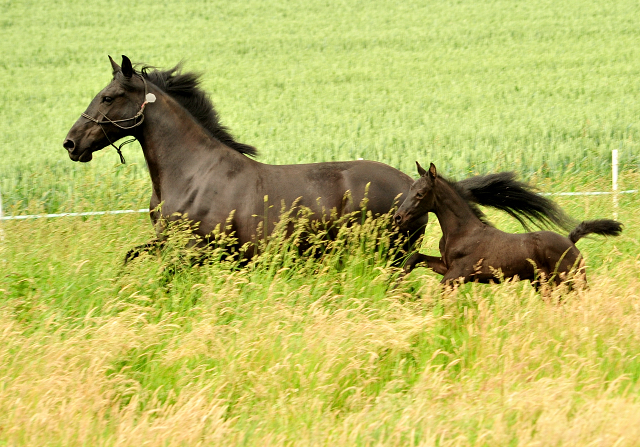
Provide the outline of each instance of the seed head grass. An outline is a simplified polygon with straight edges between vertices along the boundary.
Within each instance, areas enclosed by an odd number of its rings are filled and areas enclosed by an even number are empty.
[[[490,285],[466,284],[443,292],[436,274],[420,267],[398,283],[400,245],[394,244],[384,223],[366,219],[338,230],[333,241],[298,214],[291,238],[280,229],[257,245],[259,254],[248,263],[223,248],[232,241],[218,234],[204,258],[186,228],[169,228],[167,247],[122,265],[127,251],[156,237],[145,214],[0,222],[0,445],[81,446],[180,445],[545,446],[568,445],[636,446],[640,437],[640,229],[637,222],[638,194],[621,194],[615,210],[610,196],[553,196],[576,219],[610,218],[615,212],[625,227],[620,238],[589,237],[577,242],[586,259],[588,286],[539,294],[525,281]],[[168,68],[183,60],[186,69],[203,72],[203,85],[237,140],[258,147],[261,162],[277,164],[366,159],[387,163],[415,176],[414,162],[433,163],[450,178],[511,169],[544,192],[611,190],[611,149],[620,150],[619,190],[638,189],[640,54],[637,2],[529,1],[399,3],[382,0],[339,2],[208,1],[70,2],[0,2],[3,45],[0,71],[0,190],[6,215],[145,208],[152,190],[140,145],[125,146],[126,166],[110,148],[96,153],[91,164],[72,163],[61,145],[69,128],[112,77],[107,54]],[[422,240],[422,252],[436,255],[441,230],[433,217]],[[515,220],[485,209],[499,229],[522,231]]]
[[[143,217],[127,215],[4,223],[2,303],[0,310],[0,428],[8,444],[76,445],[191,444],[327,445],[546,445],[569,444],[635,445],[639,434],[640,316],[637,241],[639,230],[632,217],[638,202],[633,195],[622,202],[620,219],[628,223],[620,238],[592,238],[578,243],[587,258],[589,287],[542,296],[525,281],[491,285],[467,284],[447,293],[440,288],[438,275],[419,268],[394,287],[398,269],[393,263],[393,243],[379,244],[390,236],[383,226],[370,219],[342,230],[340,237],[326,248],[320,258],[307,258],[293,238],[272,237],[249,265],[222,255],[193,264],[185,261],[199,259],[185,232],[176,230],[163,254],[145,254],[123,267],[123,256],[132,245],[150,238],[150,228]],[[609,198],[562,199],[562,206],[579,216],[578,200],[599,211],[610,208]],[[422,244],[428,253],[437,246],[438,223],[431,222]],[[504,216],[491,215],[498,227],[515,225]],[[378,232],[377,245],[362,237]]]

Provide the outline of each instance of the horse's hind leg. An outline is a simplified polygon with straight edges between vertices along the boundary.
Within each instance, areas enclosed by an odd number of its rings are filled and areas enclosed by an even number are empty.
[[[124,261],[125,266],[129,262],[138,257],[143,253],[149,253],[156,249],[164,247],[163,246],[165,242],[159,239],[154,239],[149,242],[144,244],[139,245],[129,250],[125,256]]]

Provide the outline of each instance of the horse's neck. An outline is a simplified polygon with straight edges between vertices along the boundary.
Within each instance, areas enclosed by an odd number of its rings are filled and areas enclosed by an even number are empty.
[[[155,87],[150,86],[150,90],[156,95],[156,102],[148,104],[145,109],[145,121],[138,136],[149,169],[154,190],[159,199],[163,201],[162,192],[169,184],[171,189],[185,191],[195,172],[209,166],[219,165],[222,170],[224,162],[233,159],[233,163],[240,163],[250,160],[216,140],[181,106],[169,96]]]
[[[438,219],[445,239],[466,230],[469,226],[482,225],[482,223],[472,210],[466,201],[445,181],[441,179],[438,179],[434,190],[436,197],[434,208],[434,212]]]

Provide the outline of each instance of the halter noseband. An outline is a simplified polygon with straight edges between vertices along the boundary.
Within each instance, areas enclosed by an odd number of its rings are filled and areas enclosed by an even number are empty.
[[[82,113],[81,116],[99,125],[108,141],[116,150],[120,158],[121,163],[125,164],[126,162],[122,154],[121,149],[124,145],[131,143],[137,139],[134,137],[126,140],[117,147],[109,138],[103,126],[105,124],[112,124],[121,129],[126,130],[132,129],[141,125],[144,121],[144,113],[145,106],[149,103],[155,102],[156,98],[152,93],[148,93],[147,83],[143,75],[139,75],[144,85],[144,93],[145,91],[144,101],[141,106],[139,111],[133,117],[116,120],[111,120],[105,113],[98,111],[104,118],[106,120],[99,120],[90,116],[86,113]],[[130,126],[123,126],[117,123],[134,120],[134,124]]]

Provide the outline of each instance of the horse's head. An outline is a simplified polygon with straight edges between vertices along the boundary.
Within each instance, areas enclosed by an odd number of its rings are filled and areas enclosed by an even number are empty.
[[[402,229],[408,228],[417,219],[429,212],[433,210],[435,203],[435,196],[434,189],[436,180],[438,176],[435,165],[432,162],[428,171],[424,170],[416,160],[417,169],[421,177],[412,184],[407,194],[405,199],[394,215],[394,222]]]
[[[69,131],[63,145],[68,152],[70,159],[74,161],[89,162],[92,158],[92,153],[101,149],[125,136],[133,134],[135,128],[141,124],[144,118],[142,113],[147,102],[153,102],[156,98],[151,94],[147,95],[147,87],[145,79],[134,71],[131,61],[123,54],[121,67],[109,56],[113,71],[113,79],[91,102],[86,110],[76,122]]]

